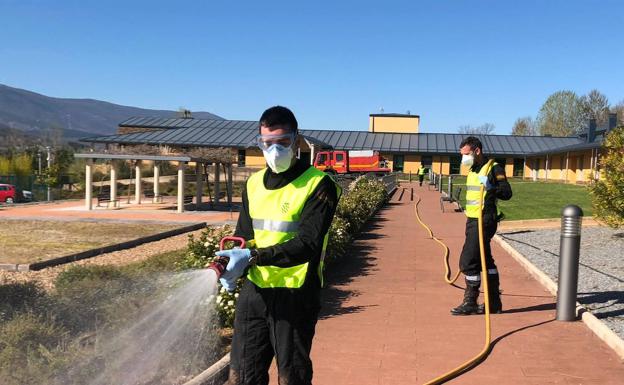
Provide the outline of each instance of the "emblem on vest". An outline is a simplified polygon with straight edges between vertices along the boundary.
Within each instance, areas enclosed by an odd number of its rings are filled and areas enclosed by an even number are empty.
[[[286,213],[288,212],[289,208],[289,202],[285,202],[281,204],[281,212],[285,214]]]

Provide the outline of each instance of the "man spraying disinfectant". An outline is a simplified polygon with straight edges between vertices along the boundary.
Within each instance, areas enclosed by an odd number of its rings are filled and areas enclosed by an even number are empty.
[[[248,241],[253,240],[256,248],[241,248],[216,252],[218,256],[228,261],[220,281],[229,292],[235,289],[237,279],[246,274],[236,308],[228,385],[265,385],[269,383],[268,370],[275,355],[280,384],[307,385],[312,383],[312,363],[309,356],[320,306],[320,292],[323,282],[323,261],[328,232],[341,191],[331,177],[295,157],[299,144],[298,124],[293,113],[285,107],[277,106],[265,111],[260,118],[258,146],[262,151],[268,167],[252,175],[246,182],[241,210],[234,235]]]
[[[467,217],[466,228],[466,237],[459,261],[461,271],[465,276],[466,287],[462,303],[450,311],[452,315],[467,315],[483,313],[483,306],[479,306],[477,301],[481,284],[481,266],[479,240],[478,218],[480,204],[483,211],[483,232],[485,257],[488,274],[490,313],[502,313],[499,285],[500,281],[498,271],[491,253],[490,240],[496,234],[498,220],[502,219],[502,214],[498,209],[496,203],[497,199],[508,200],[512,197],[512,191],[505,174],[504,168],[495,162],[489,163],[483,154],[482,143],[478,138],[471,136],[464,139],[460,145],[460,152],[462,156],[462,164],[471,168],[466,183],[466,206],[465,213]],[[480,194],[481,184],[486,191],[482,203],[480,199]]]

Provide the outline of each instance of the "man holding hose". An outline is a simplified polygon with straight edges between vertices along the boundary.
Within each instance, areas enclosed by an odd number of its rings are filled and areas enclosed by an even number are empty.
[[[499,284],[500,280],[498,271],[491,253],[490,240],[496,233],[498,221],[503,217],[496,204],[497,199],[508,200],[512,197],[512,191],[505,174],[504,168],[495,162],[488,168],[488,159],[483,155],[482,144],[478,137],[469,136],[460,143],[460,152],[462,156],[462,164],[470,168],[466,183],[466,206],[465,213],[467,217],[465,234],[466,238],[461,254],[459,264],[460,270],[465,276],[466,287],[462,303],[451,310],[451,315],[467,315],[483,313],[484,307],[478,305],[477,301],[481,284],[481,267],[478,220],[479,214],[479,205],[482,209],[483,221],[483,238],[489,290],[490,313],[502,313]],[[481,185],[485,190],[482,202],[480,194]]]
[[[246,275],[236,307],[228,385],[267,385],[269,381],[268,373],[271,362],[275,356],[280,385],[310,385],[312,380],[312,363],[309,356],[320,307],[320,290],[323,284],[323,262],[328,232],[340,195],[340,189],[331,177],[295,157],[299,144],[298,124],[293,113],[285,107],[275,106],[265,111],[260,118],[257,145],[262,151],[268,167],[252,175],[248,180],[242,195],[243,200],[235,235],[255,242],[256,249],[236,249],[217,252],[218,256],[229,257],[229,262],[220,282],[229,291],[235,290],[238,277]]]

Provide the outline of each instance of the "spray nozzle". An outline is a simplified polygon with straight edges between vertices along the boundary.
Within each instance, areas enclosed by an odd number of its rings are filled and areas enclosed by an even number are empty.
[[[216,257],[213,261],[206,266],[206,268],[213,270],[219,279],[226,269],[229,261],[229,257]],[[236,247],[245,248],[246,242],[244,238],[238,237],[229,236],[221,239],[220,244],[220,250],[224,250],[226,242],[230,241],[241,244]]]

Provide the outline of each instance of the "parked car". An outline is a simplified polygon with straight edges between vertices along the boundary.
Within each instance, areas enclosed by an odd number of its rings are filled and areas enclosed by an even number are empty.
[[[15,187],[15,186],[8,184],[0,184],[0,202],[4,202],[8,204],[14,203],[16,201],[17,197],[17,193]]]
[[[13,185],[7,184],[0,184],[0,201],[5,203],[10,204],[18,202],[29,202],[33,201],[33,195],[31,191],[26,190],[22,190],[17,188]]]
[[[25,190],[21,190],[22,198],[24,202],[32,202],[33,200],[33,194],[31,191]]]

